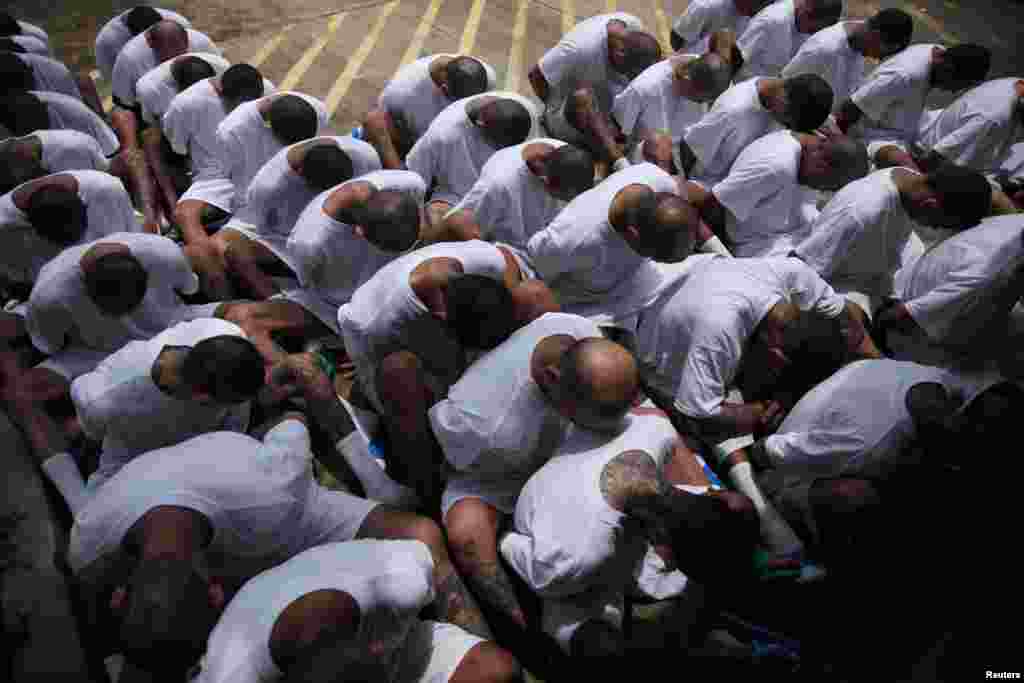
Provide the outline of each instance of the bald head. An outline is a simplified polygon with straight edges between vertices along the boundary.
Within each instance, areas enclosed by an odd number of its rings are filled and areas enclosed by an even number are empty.
[[[189,38],[186,28],[174,21],[166,19],[155,23],[146,33],[148,43],[157,56],[158,61],[162,62],[185,53],[188,49]]]
[[[634,78],[644,70],[662,59],[661,45],[654,36],[644,31],[636,30],[628,30],[623,37],[623,48],[620,54],[614,51],[612,56],[615,69],[629,78]]]
[[[588,338],[574,342],[563,354],[559,363],[559,376],[558,391],[560,402],[568,417],[581,426],[597,430],[604,430],[615,427],[629,410],[639,391],[639,372],[635,358],[625,347],[604,338]]]
[[[710,102],[714,100],[729,87],[732,77],[732,65],[720,55],[714,52],[710,52],[702,56],[680,65],[675,72],[684,85],[685,96],[692,100],[699,102]]]
[[[804,137],[803,151],[801,155],[800,182],[812,188],[824,191],[837,191],[849,183],[866,175],[869,170],[869,159],[864,145],[845,135],[835,135],[825,139],[809,135]]]

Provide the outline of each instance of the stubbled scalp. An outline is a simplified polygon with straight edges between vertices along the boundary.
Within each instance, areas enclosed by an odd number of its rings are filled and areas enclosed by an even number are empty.
[[[656,496],[662,491],[663,485],[658,467],[654,460],[648,453],[638,450],[632,450],[621,453],[605,466],[600,476],[600,488],[603,497],[612,508],[624,512],[638,500]]]

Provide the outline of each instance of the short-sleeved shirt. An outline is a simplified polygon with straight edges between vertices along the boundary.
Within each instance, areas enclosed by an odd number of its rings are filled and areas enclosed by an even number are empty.
[[[24,138],[35,138],[40,141],[42,167],[50,174],[76,170],[86,170],[107,171],[110,165],[99,144],[92,136],[73,130],[37,130]]]
[[[873,308],[880,304],[882,298],[894,295],[894,275],[905,265],[903,260],[907,244],[914,230],[914,223],[904,209],[898,189],[893,180],[893,169],[882,169],[850,183],[833,196],[811,227],[810,233],[793,251],[840,293],[855,291],[871,298]]]
[[[1006,336],[1005,326],[1010,309],[1017,302],[1007,296],[1010,275],[1024,263],[1024,218],[1019,214],[986,218],[980,225],[961,232],[940,242],[910,266],[900,296],[914,320],[922,327],[932,341],[976,351],[986,343],[993,343]]]
[[[893,134],[903,141],[910,142],[916,137],[919,124],[931,86],[930,81],[933,48],[940,46],[932,44],[920,44],[910,46],[881,63],[851,96],[851,101],[864,113],[866,120],[861,124],[867,136],[871,130],[879,130]]]
[[[214,317],[176,324],[147,341],[132,341],[106,358],[91,372],[75,379],[71,386],[71,397],[84,432],[89,438],[102,444],[99,467],[90,482],[107,480],[133,458],[143,453],[176,444],[203,433],[219,430],[244,431],[248,425],[249,402],[222,404],[177,398],[163,391],[153,380],[153,367],[165,347],[193,347],[201,341],[219,336],[245,337],[244,332],[234,324]]]
[[[298,96],[310,104],[316,113],[318,134],[326,125],[329,117],[325,106],[320,100],[301,93],[287,91],[241,104],[225,117],[218,126],[216,134],[221,154],[221,164],[227,178],[231,181],[235,189],[235,209],[241,208],[245,199],[245,193],[253,179],[266,162],[285,147],[267,126],[259,107],[270,99],[285,95]]]
[[[897,457],[915,435],[914,422],[906,407],[907,391],[919,382],[938,383],[953,389],[955,384],[950,373],[944,369],[889,359],[856,361],[844,367],[803,396],[788,414],[776,432],[764,439],[765,450],[776,466],[797,469],[819,476],[850,476],[878,474],[878,466]]]
[[[419,265],[431,259],[444,258],[459,261],[463,274],[484,276],[502,282],[506,268],[505,256],[497,246],[478,240],[463,242],[435,244],[415,251],[390,262],[357,289],[348,303],[341,307],[338,317],[347,353],[354,363],[362,385],[376,405],[381,406],[376,389],[375,375],[378,365],[388,354],[403,350],[413,350],[429,373],[451,386],[465,370],[464,349],[456,342],[447,329],[429,310],[412,289],[410,279],[413,272]]]
[[[475,184],[452,210],[470,210],[481,231],[481,239],[492,242],[500,242],[525,257],[528,240],[550,223],[566,204],[552,196],[545,187],[542,180],[530,170],[523,157],[524,148],[532,144],[544,144],[554,148],[564,146],[565,142],[549,138],[540,138],[497,151],[485,163]]]
[[[174,153],[189,156],[193,183],[226,176],[221,163],[221,151],[217,137],[217,127],[228,115],[224,103],[209,78],[194,84],[173,99],[162,121],[164,133]],[[264,78],[264,93],[269,94],[275,91],[274,85]]]
[[[736,78],[737,82],[754,77],[777,77],[811,35],[797,31],[794,0],[780,0],[765,7],[752,18],[744,31],[737,39],[737,46],[745,61]]]
[[[792,258],[727,258],[714,255],[698,255],[687,258],[695,261],[689,276],[681,280],[678,288],[666,295],[645,312],[637,333],[638,355],[642,364],[650,369],[652,385],[674,398],[677,409],[685,415],[698,419],[712,417],[718,414],[739,369],[745,347],[763,318],[779,301],[789,301],[802,310],[810,310],[831,318],[839,317],[845,307],[845,300],[803,262]]]
[[[1010,155],[1011,146],[1024,141],[1024,124],[1020,118],[1015,84],[1021,79],[1004,78],[989,81],[966,92],[934,117],[923,116],[917,142],[926,150],[940,154],[949,161],[985,173],[997,172]]]
[[[529,260],[540,276],[554,291],[563,309],[582,308],[605,304],[610,308],[619,300],[641,291],[652,294],[659,281],[657,272],[650,260],[635,251],[609,222],[609,212],[617,192],[632,184],[644,185],[654,192],[677,192],[677,180],[652,163],[635,164],[613,174],[592,189],[578,196],[563,209],[545,229],[535,234],[528,243]]]
[[[141,77],[136,84],[136,96],[142,110],[142,117],[145,122],[154,125],[159,123],[169,107],[172,100],[181,92],[172,74],[172,67],[178,60],[189,57],[199,58],[213,68],[215,75],[219,75],[230,67],[230,63],[218,54],[196,52],[198,53],[187,53],[156,66]]]
[[[626,77],[613,69],[609,61],[607,26],[612,21],[620,21],[630,29],[639,30],[644,25],[636,16],[622,12],[593,16],[581,22],[563,36],[557,44],[543,55],[538,64],[541,72],[549,88],[547,103],[548,108],[558,108],[574,90],[585,85],[592,87],[600,110],[606,112],[610,111],[614,97],[628,85]]]
[[[282,250],[299,217],[309,204],[321,192],[311,186],[292,167],[288,159],[289,153],[297,147],[310,145],[313,141],[305,140],[283,148],[266,162],[256,174],[245,191],[245,197],[238,218],[253,226],[257,234],[273,241],[276,246],[275,251]],[[352,162],[352,179],[381,169],[380,159],[375,149],[367,143],[347,136],[313,138],[319,143],[331,144],[344,152]]]
[[[13,199],[21,185],[0,198],[0,252],[3,256],[0,262],[4,276],[15,282],[33,283],[45,264],[62,252],[62,247],[41,237],[29,222],[27,214],[14,204]],[[78,195],[86,208],[86,228],[79,245],[121,232],[141,232],[142,228],[134,213],[129,196],[120,180],[104,172],[87,170],[63,172],[74,177],[78,185]]]
[[[683,138],[697,160],[690,177],[712,183],[725,177],[739,154],[753,141],[782,127],[762,103],[757,90],[758,78],[753,78],[741,83],[737,83],[717,98],[711,109],[701,120],[686,129]]]
[[[588,592],[604,595],[621,592],[630,580],[646,549],[646,539],[629,536],[624,527],[625,514],[611,507],[602,494],[601,481],[604,468],[623,452],[635,450],[646,452],[658,465],[667,460],[679,436],[665,416],[645,415],[628,415],[623,429],[613,436],[577,429],[551,460],[530,477],[517,499],[513,531],[503,536],[500,546],[503,556],[534,591],[546,598],[564,598]]]
[[[813,74],[819,76],[829,84],[833,91],[833,107],[836,111],[863,82],[865,77],[865,57],[850,46],[848,30],[863,22],[841,22],[811,35],[781,72],[782,77],[789,78],[805,74]]]
[[[247,579],[308,549],[328,542],[352,540],[360,523],[376,504],[338,491],[326,491],[314,481],[309,433],[298,420],[286,420],[272,429],[261,441],[245,434],[221,431],[203,434],[176,445],[152,451],[133,459],[97,491],[77,513],[69,542],[68,563],[76,574],[99,558],[119,550],[132,527],[149,511],[162,506],[189,508],[205,517],[214,532],[204,554],[216,576]]]
[[[125,15],[132,10],[127,10],[106,23],[99,32],[96,39],[95,52],[97,68],[106,80],[111,80],[117,58],[122,48],[134,37],[130,29],[124,20]],[[188,19],[172,11],[158,8],[154,8],[163,18],[172,20],[186,28],[191,28],[191,24]]]
[[[138,81],[148,72],[159,64],[157,55],[148,43],[146,33],[144,32],[129,40],[121,50],[116,59],[111,79],[113,96],[122,106],[133,107],[138,104],[136,89]],[[188,37],[187,53],[212,53],[220,56],[221,51],[207,35],[187,28]]]
[[[35,82],[35,91],[55,92],[81,100],[82,96],[77,83],[66,66],[62,63],[49,57],[32,54],[20,54],[16,57],[31,69]]]
[[[649,67],[633,80],[615,99],[611,112],[622,131],[634,144],[641,131],[666,133],[671,136],[673,143],[678,144],[687,128],[700,120],[708,110],[708,106],[678,95],[675,91],[676,83],[673,70],[675,65],[698,57],[688,54],[670,57]]]
[[[427,547],[417,540],[366,540],[332,543],[304,551],[286,562],[249,580],[231,600],[210,636],[201,672],[195,683],[259,683],[277,680],[283,674],[272,658],[269,645],[274,626],[286,608],[304,596],[319,591],[343,591],[354,598],[359,610],[358,632],[352,642],[364,652],[370,652],[372,642],[375,654],[396,668],[400,658],[398,654],[417,619],[417,613],[433,601],[433,562]]]
[[[34,346],[45,353],[54,354],[70,342],[97,350],[116,351],[129,341],[149,339],[184,319],[187,310],[177,293],[194,294],[198,289],[198,279],[179,246],[168,238],[144,233],[113,233],[93,242],[67,248],[43,267],[28,302],[26,326]],[[114,317],[103,313],[89,297],[80,263],[82,256],[98,242],[126,245],[148,275],[146,293],[138,306],[124,316]]]
[[[733,243],[732,253],[738,257],[756,257],[788,254],[806,233],[809,223],[808,219],[814,214],[815,190],[799,184],[799,171],[802,146],[791,130],[781,130],[764,136],[750,144],[736,159],[727,177],[712,188],[712,192],[719,203],[729,211],[726,228]]]
[[[689,52],[701,54],[707,51],[711,34],[724,29],[732,29],[737,36],[742,35],[749,23],[751,18],[736,11],[735,0],[695,0],[689,2],[684,12],[673,22],[672,31],[685,41],[685,49]]]
[[[99,144],[105,156],[110,158],[120,150],[120,143],[114,131],[101,117],[88,107],[79,99],[54,92],[30,91],[36,97],[46,106],[49,122],[49,128],[75,130],[92,136]]]
[[[467,194],[477,180],[485,163],[497,150],[484,136],[482,130],[470,120],[466,109],[482,98],[495,97],[514,100],[525,106],[532,118],[532,126],[527,140],[538,136],[538,118],[534,103],[513,92],[497,91],[458,100],[447,107],[433,120],[428,129],[412,148],[407,157],[408,170],[418,173],[432,190],[431,199],[445,201],[453,206]]]
[[[567,335],[577,340],[601,336],[599,328],[589,320],[567,313],[547,313],[517,331],[506,341],[477,360],[451,389],[447,398],[432,407],[429,414],[432,429],[450,465],[459,470],[482,468],[496,476],[528,476],[550,458],[569,430],[569,422],[557,413],[531,376],[531,357],[538,343],[551,335]]]
[[[413,142],[423,135],[437,115],[454,101],[443,93],[431,77],[430,66],[436,59],[460,56],[455,54],[441,53],[420,58],[401,68],[386,85],[379,96],[378,105],[394,119],[402,130],[410,136],[409,143]],[[496,89],[496,75],[492,67],[478,58],[473,58],[482,65],[487,74],[487,92]]]
[[[396,258],[397,253],[383,251],[365,239],[355,235],[351,226],[336,220],[324,212],[323,205],[332,194],[350,183],[368,182],[377,190],[393,190],[411,194],[421,204],[425,191],[425,185],[419,176],[409,171],[381,170],[353,179],[320,194],[302,212],[287,242],[287,248],[296,265],[296,273],[303,288],[313,292],[336,308],[348,302],[356,289],[382,267]],[[328,325],[337,326],[337,316],[335,310]]]

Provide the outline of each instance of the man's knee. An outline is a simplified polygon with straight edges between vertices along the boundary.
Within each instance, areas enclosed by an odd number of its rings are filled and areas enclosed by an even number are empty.
[[[523,680],[521,667],[514,657],[506,650],[493,642],[487,641],[476,644],[467,652],[451,677],[450,683],[516,683]]]
[[[482,554],[488,554],[487,547],[496,553],[497,512],[481,500],[474,498],[466,498],[458,502],[449,510],[444,519],[449,545],[454,556],[461,560],[470,562],[480,559]]]

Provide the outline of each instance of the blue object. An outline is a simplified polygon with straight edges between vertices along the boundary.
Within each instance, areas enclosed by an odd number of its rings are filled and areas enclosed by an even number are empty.
[[[355,139],[362,140],[364,139],[363,129],[360,125],[359,127],[353,128],[351,132],[350,131],[350,136]]]

